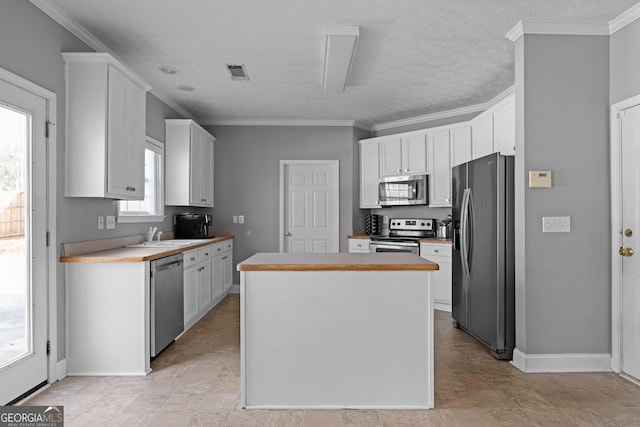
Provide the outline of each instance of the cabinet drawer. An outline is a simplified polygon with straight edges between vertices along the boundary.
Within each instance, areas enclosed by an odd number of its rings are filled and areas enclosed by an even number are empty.
[[[349,239],[349,251],[369,251],[370,240],[366,239]]]
[[[214,249],[214,245],[209,245],[202,248],[198,249],[198,261],[201,262],[206,260],[212,257],[214,252],[213,247]]]
[[[424,257],[433,256],[451,256],[452,252],[452,248],[450,244],[428,244],[422,243],[420,246],[420,256]]]
[[[216,256],[222,254],[224,247],[225,242],[219,242],[221,243],[217,243],[211,246],[213,254],[213,256]]]
[[[226,252],[231,252],[233,248],[233,241],[231,240],[226,241],[222,242],[223,246],[223,252],[228,253]]]
[[[194,250],[186,251],[183,253],[183,257],[184,267],[185,269],[190,267],[198,263],[199,259],[198,252],[200,252],[196,249]]]

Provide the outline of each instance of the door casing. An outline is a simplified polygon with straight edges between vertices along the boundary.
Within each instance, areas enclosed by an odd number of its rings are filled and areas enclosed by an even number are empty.
[[[622,111],[640,104],[640,94],[612,105],[610,112],[610,159],[611,213],[611,252],[611,302],[612,316],[611,369],[620,374],[622,366],[622,258],[617,251],[621,246],[620,238],[622,230],[622,166],[621,157],[622,149],[621,116]]]

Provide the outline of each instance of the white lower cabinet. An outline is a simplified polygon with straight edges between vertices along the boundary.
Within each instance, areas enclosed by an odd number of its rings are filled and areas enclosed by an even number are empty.
[[[452,294],[452,280],[451,275],[452,271],[451,264],[452,248],[450,244],[440,243],[421,243],[420,248],[420,256],[438,264],[439,270],[433,272],[432,280],[433,292],[434,308],[439,310],[451,312]]]
[[[201,248],[184,252],[184,319],[185,331],[192,326],[219,302],[223,299],[232,285],[226,285],[226,280],[232,281],[232,256],[233,240],[226,240],[217,243],[205,246]]]
[[[349,253],[369,253],[370,249],[370,239],[352,238],[348,240]]]

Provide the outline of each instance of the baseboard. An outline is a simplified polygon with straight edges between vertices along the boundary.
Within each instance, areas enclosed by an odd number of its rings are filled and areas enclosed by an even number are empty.
[[[67,375],[67,365],[66,358],[57,362],[56,367],[56,371],[55,376],[52,377],[56,380],[54,381],[59,381],[66,377]]]
[[[511,364],[526,373],[570,372],[611,372],[611,354],[605,354],[570,353],[562,354],[526,354],[516,348],[513,353],[513,359]]]
[[[441,311],[449,312],[453,311],[452,310],[451,304],[434,301],[433,305],[434,309]]]
[[[240,285],[238,284],[233,284],[229,292],[229,294],[240,294]]]

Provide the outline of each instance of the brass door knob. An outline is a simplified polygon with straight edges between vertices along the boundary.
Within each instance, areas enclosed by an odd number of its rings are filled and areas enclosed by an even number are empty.
[[[634,252],[632,248],[625,248],[621,247],[619,250],[619,254],[622,256],[626,256],[627,257],[632,256]]]
[[[625,229],[624,234],[626,237],[630,237],[634,234],[633,233],[631,229],[627,228],[628,229]]]
[[[286,233],[285,231],[285,236],[290,237],[288,236],[292,236],[291,232],[287,231]]]

